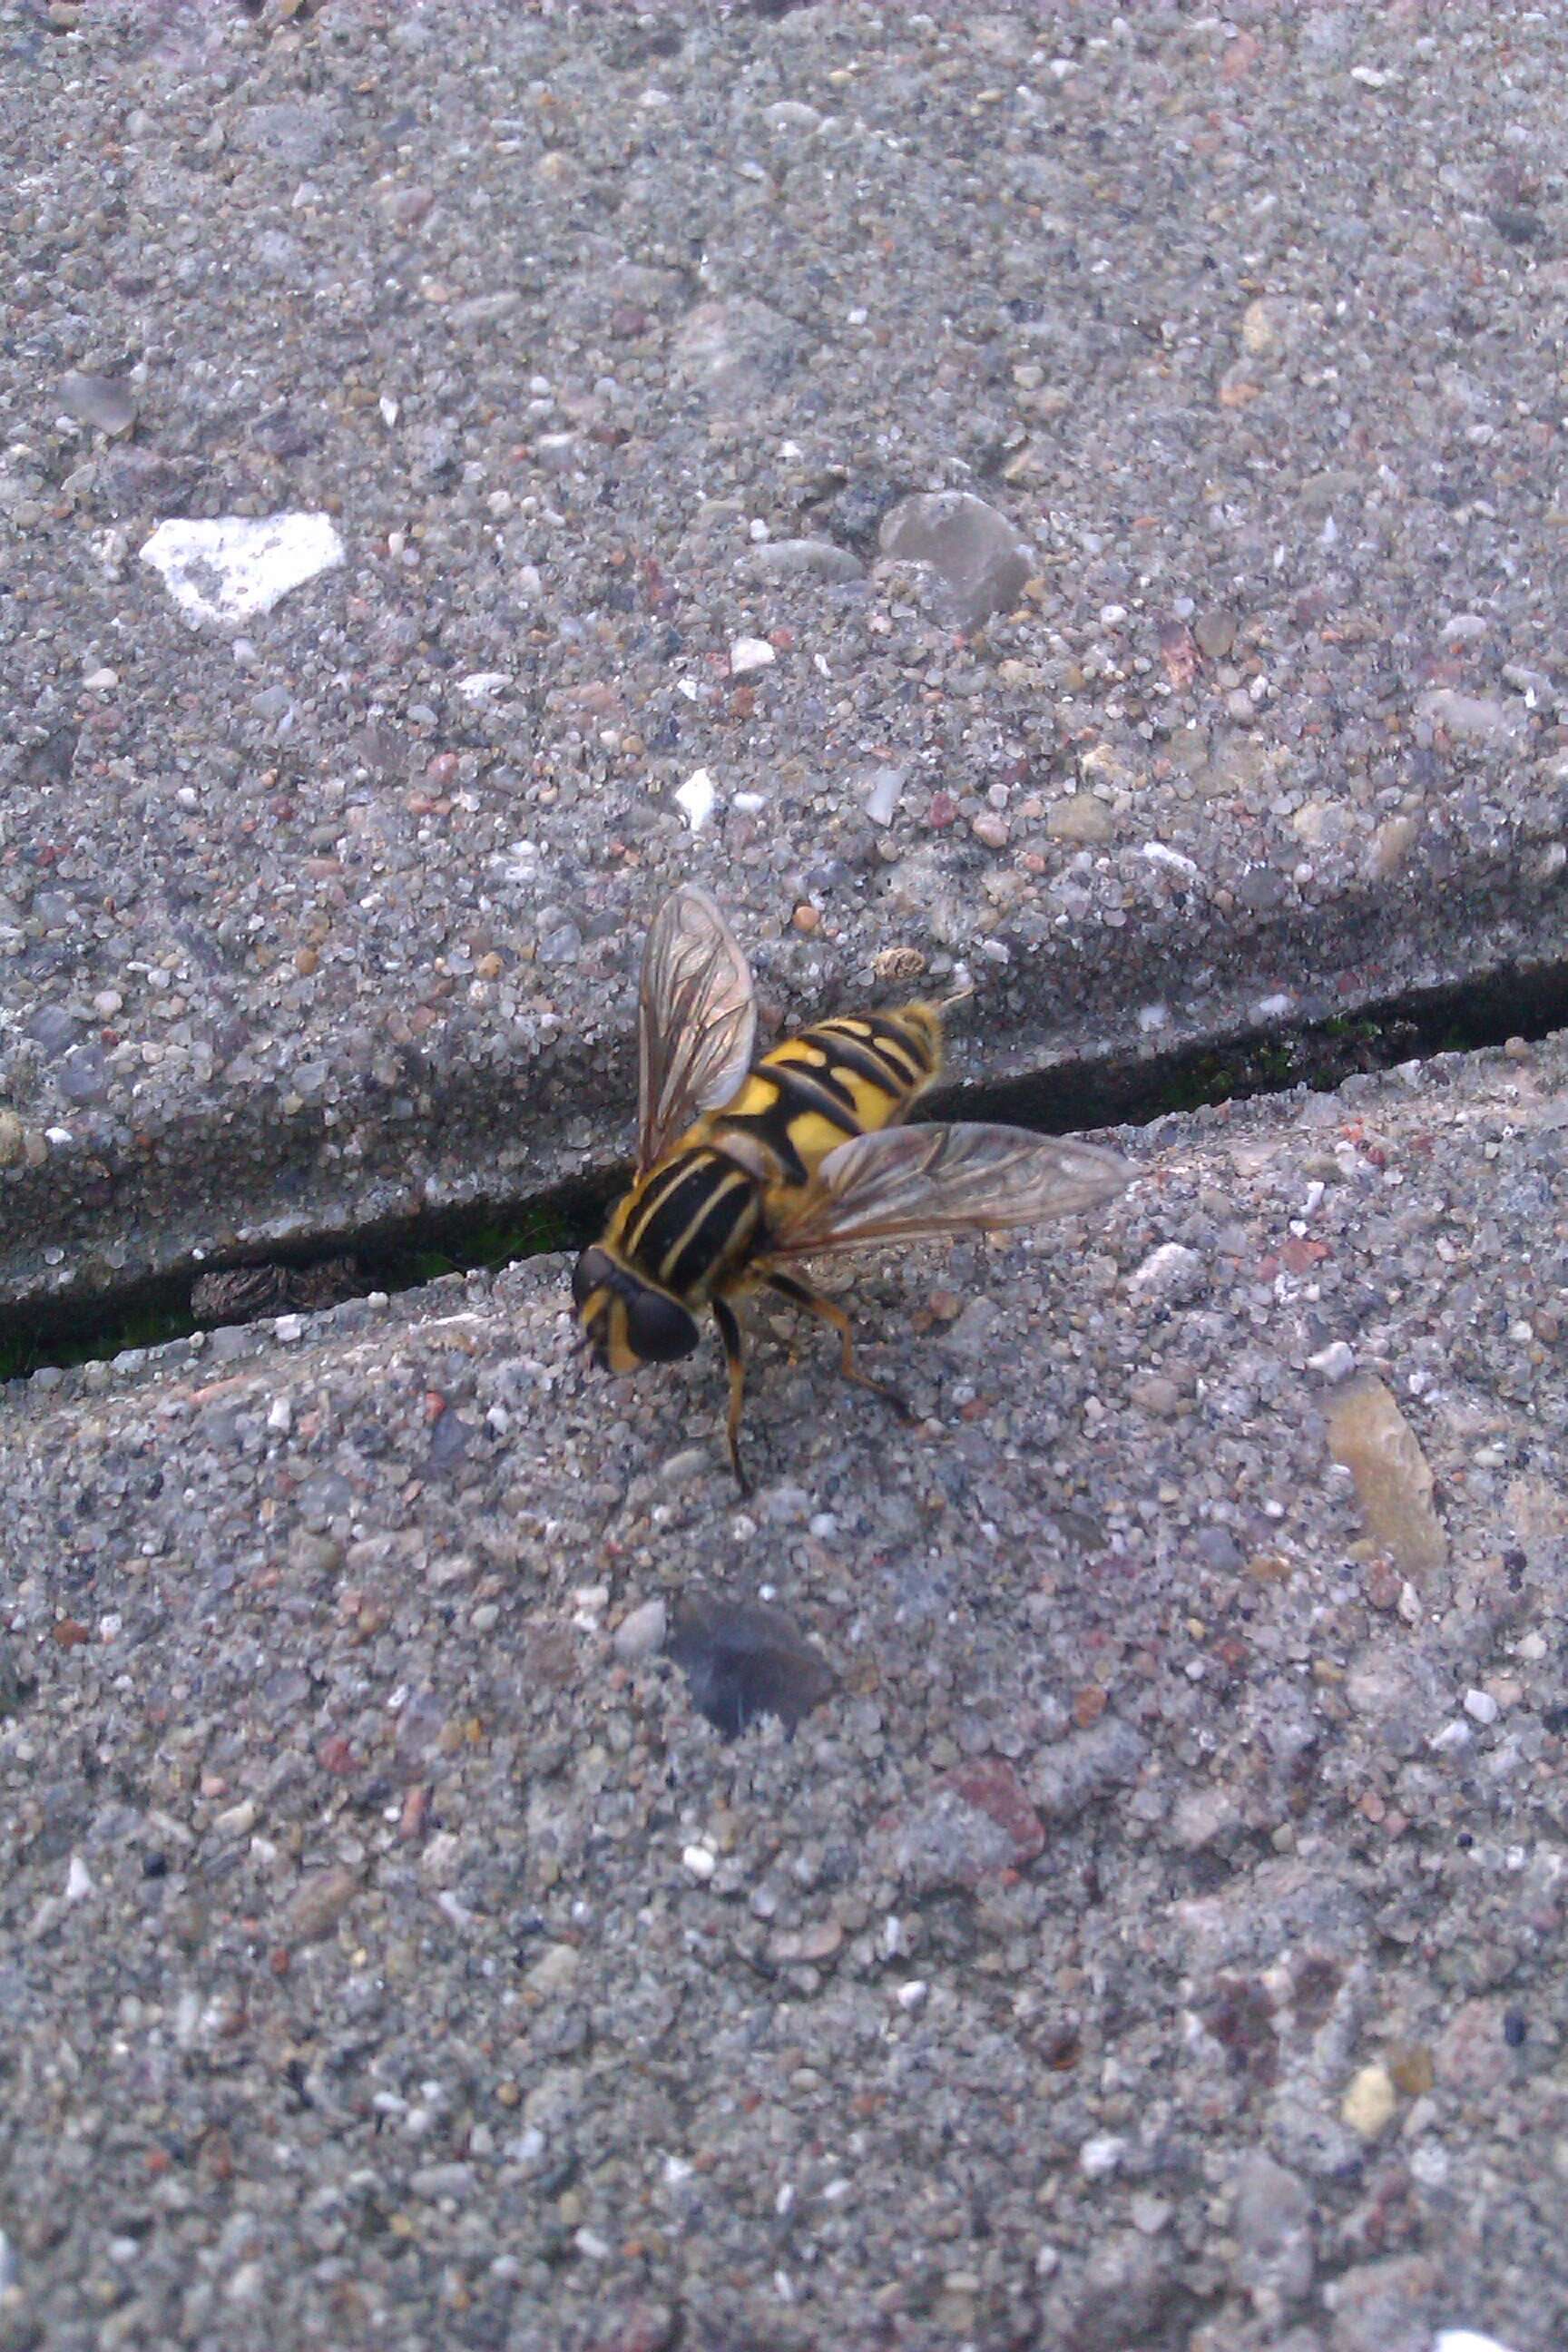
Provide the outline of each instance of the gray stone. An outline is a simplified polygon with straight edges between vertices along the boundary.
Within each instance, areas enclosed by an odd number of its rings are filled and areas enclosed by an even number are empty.
[[[993,615],[1012,610],[1031,573],[1033,560],[1029,548],[1010,520],[994,507],[967,492],[947,491],[920,495],[901,501],[883,518],[879,537],[883,555],[931,565],[947,590],[961,626],[973,631]]]
[[[135,390],[121,378],[71,371],[62,377],[59,389],[62,404],[72,417],[113,438],[128,434],[136,421],[138,410]]]

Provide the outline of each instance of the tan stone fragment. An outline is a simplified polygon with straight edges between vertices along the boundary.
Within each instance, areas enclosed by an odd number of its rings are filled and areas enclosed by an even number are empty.
[[[1337,1395],[1328,1418],[1329,1448],[1334,1460],[1351,1472],[1369,1536],[1410,1576],[1442,1569],[1447,1559],[1447,1537],[1432,1505],[1433,1476],[1415,1435],[1387,1387],[1374,1377],[1352,1381]]]

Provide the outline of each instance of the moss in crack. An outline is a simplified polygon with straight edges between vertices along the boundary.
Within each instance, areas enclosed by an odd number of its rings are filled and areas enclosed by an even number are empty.
[[[513,1214],[453,1213],[425,1219],[400,1233],[383,1233],[355,1243],[352,1263],[337,1252],[288,1252],[270,1261],[255,1255],[242,1263],[251,1266],[272,1265],[280,1275],[304,1277],[300,1289],[308,1293],[310,1272],[353,1263],[353,1276],[336,1287],[342,1297],[400,1291],[476,1268],[496,1270],[516,1261],[582,1246],[602,1218],[602,1188],[582,1188],[522,1207]],[[45,1367],[67,1368],[171,1342],[219,1320],[258,1319],[301,1306],[302,1298],[267,1295],[266,1285],[258,1286],[259,1305],[228,1315],[193,1313],[189,1275],[148,1284],[117,1302],[64,1302],[0,1316],[0,1381],[24,1378]]]

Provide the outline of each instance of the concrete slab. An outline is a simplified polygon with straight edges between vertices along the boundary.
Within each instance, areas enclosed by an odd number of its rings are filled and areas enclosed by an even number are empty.
[[[1562,2227],[1563,1812],[1568,1047],[1562,1039],[1120,1136],[1143,1173],[1102,1220],[1025,1241],[872,1262],[853,1285],[869,1356],[929,1416],[911,1436],[840,1383],[820,1346],[759,1347],[751,1437],[763,1489],[742,1510],[721,1468],[716,1361],[615,1386],[574,1355],[560,1264],[249,1328],[14,1387],[0,1405],[0,1590],[5,1591],[0,1964],[7,2126],[0,2140],[0,2345],[31,2348],[357,2343],[525,2347],[1055,2344],[1106,2352],[1429,2352],[1440,2329],[1479,2329],[1520,2352],[1555,2352],[1568,2329]],[[746,1678],[805,1714],[723,1740],[692,1703]]]
[[[642,12],[333,0],[315,8],[0,0],[0,96],[9,190],[0,359],[0,1292],[6,1300],[111,1286],[239,1238],[331,1234],[422,1202],[537,1187],[621,1146],[630,1090],[630,973],[650,908],[679,875],[721,888],[781,1016],[893,990],[893,972],[975,977],[986,1071],[1339,1008],[1509,960],[1560,956],[1565,856],[1560,390],[1551,358],[1564,287],[1557,162],[1568,21],[1461,0],[1440,14],[1331,9],[1215,15],[690,5]],[[199,590],[221,619],[195,628],[141,554],[168,523],[326,518],[345,558],[243,619],[220,563]]]

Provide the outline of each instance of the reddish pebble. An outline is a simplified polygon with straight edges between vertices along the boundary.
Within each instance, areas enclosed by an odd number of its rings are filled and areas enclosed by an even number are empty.
[[[426,773],[427,780],[439,787],[445,788],[455,782],[458,775],[459,762],[457,754],[447,751],[433,755],[426,764]]]
[[[1286,1269],[1293,1275],[1304,1276],[1331,1255],[1328,1245],[1319,1241],[1303,1238],[1291,1238],[1281,1246],[1279,1257]]]
[[[58,1646],[67,1649],[89,1643],[92,1637],[89,1628],[79,1621],[69,1618],[65,1618],[57,1622],[52,1629],[52,1637]]]
[[[958,811],[956,801],[945,792],[938,792],[931,796],[927,814],[927,824],[932,829],[943,829],[950,826],[956,821]]]
[[[1090,1685],[1082,1688],[1076,1694],[1072,1707],[1073,1719],[1079,1728],[1087,1729],[1099,1720],[1105,1710],[1107,1703],[1105,1691],[1098,1686]]]

